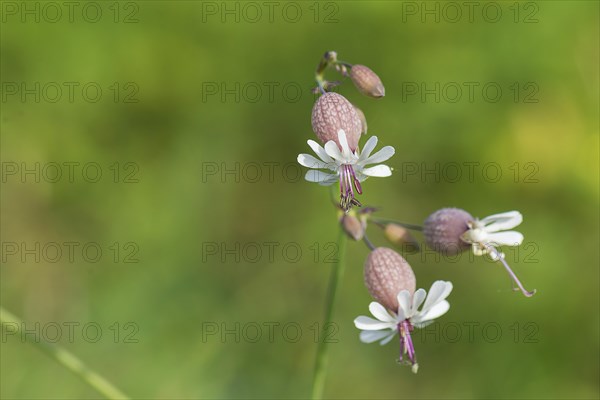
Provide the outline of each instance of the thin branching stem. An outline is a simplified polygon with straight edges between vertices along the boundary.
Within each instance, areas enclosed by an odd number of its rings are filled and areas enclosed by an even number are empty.
[[[363,240],[367,246],[371,251],[375,250],[376,248],[373,244],[369,239],[365,232],[363,235]]]
[[[391,223],[396,224],[411,230],[418,231],[422,231],[423,227],[419,225],[416,225],[390,219],[372,218],[370,219],[375,223],[380,225],[388,223]]]

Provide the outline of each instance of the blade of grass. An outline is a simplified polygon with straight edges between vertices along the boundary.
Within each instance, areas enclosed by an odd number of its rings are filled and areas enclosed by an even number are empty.
[[[88,367],[78,358],[64,348],[39,340],[33,340],[28,337],[31,335],[21,335],[26,341],[42,350],[64,367],[72,372],[82,380],[93,388],[107,399],[129,399],[126,395],[103,377]],[[15,328],[10,332],[21,333],[23,322],[11,313],[0,306],[0,322],[3,329]]]

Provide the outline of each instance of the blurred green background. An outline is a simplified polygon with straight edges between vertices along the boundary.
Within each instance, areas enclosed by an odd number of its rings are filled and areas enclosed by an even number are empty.
[[[348,243],[347,266],[336,308],[325,397],[338,398],[599,398],[599,328],[598,1],[571,1],[478,3],[471,18],[463,3],[371,1],[265,3],[172,1],[76,3],[71,20],[66,4],[54,1],[62,16],[44,2],[2,2],[1,53],[2,107],[2,230],[1,305],[24,319],[32,339],[54,338],[53,323],[63,327],[58,342],[134,398],[301,398],[309,396],[316,348],[315,327],[320,324],[338,227],[327,189],[297,178],[296,155],[310,151],[305,141],[313,136],[310,123],[314,69],[325,50],[336,50],[341,60],[368,65],[384,80],[386,97],[377,101],[359,95],[348,79],[338,90],[365,112],[371,135],[396,148],[393,177],[365,181],[362,202],[382,208],[377,215],[418,224],[440,207],[458,206],[480,217],[515,209],[522,211],[525,244],[518,253],[507,249],[508,260],[527,287],[539,290],[531,300],[512,292],[502,267],[464,254],[457,262],[437,259],[432,253],[408,256],[420,286],[427,289],[435,279],[452,280],[451,308],[431,334],[414,336],[421,368],[417,376],[397,364],[397,340],[385,346],[360,344],[352,319],[367,314],[370,298],[362,282],[362,264],[369,251],[362,243]],[[1,345],[1,398],[94,398],[99,395],[21,337],[4,333]],[[471,182],[464,166],[460,179],[444,178],[442,166],[479,162]],[[434,95],[408,94],[407,87],[433,88],[440,82],[439,102]],[[488,163],[500,165],[502,176],[494,183],[482,169]],[[490,82],[503,93],[497,102],[484,95],[481,88]],[[372,242],[388,246],[376,225],[368,227]],[[422,166],[433,169],[438,161],[442,176],[420,175]],[[78,162],[70,183],[65,163]],[[463,88],[462,97],[454,102],[453,82]],[[26,251],[39,243],[39,263]],[[54,179],[53,162],[63,166],[61,179]],[[20,170],[38,166],[41,179]],[[78,243],[70,260],[64,242]],[[98,246],[103,251],[98,263],[89,259]],[[469,100],[466,82],[475,82],[474,97]],[[496,340],[495,329],[483,332],[485,324],[503,329]],[[65,324],[76,323],[71,341]],[[53,261],[56,242],[64,253]],[[87,259],[81,252],[86,242],[91,249]],[[69,99],[68,82],[77,83]],[[467,324],[477,324],[470,339]],[[220,176],[224,168],[240,171]],[[103,175],[92,183],[97,168]],[[64,90],[57,100],[56,84]],[[406,174],[415,164],[420,172]],[[103,96],[95,101],[98,86]]]

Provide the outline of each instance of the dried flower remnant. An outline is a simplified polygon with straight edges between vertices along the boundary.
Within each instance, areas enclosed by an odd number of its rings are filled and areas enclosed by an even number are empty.
[[[394,223],[387,223],[384,228],[384,234],[387,240],[391,243],[400,248],[405,252],[410,254],[415,253],[419,251],[419,247],[418,243],[408,229],[398,224]]]
[[[363,239],[366,228],[366,222],[364,219],[360,219],[355,215],[349,213],[342,215],[340,221],[342,228],[347,235],[352,239],[356,241],[359,241]]]

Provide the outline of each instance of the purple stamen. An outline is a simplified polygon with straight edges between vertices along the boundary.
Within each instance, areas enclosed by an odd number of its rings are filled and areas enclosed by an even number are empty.
[[[519,289],[514,288],[515,290],[519,290],[527,297],[532,297],[536,292],[535,288],[533,291],[528,291],[525,289],[520,281],[499,252],[496,248],[486,243],[483,243],[483,246],[496,256],[500,261],[503,265],[513,280],[517,285]]]
[[[351,172],[354,185],[356,189],[359,194],[362,194],[362,188],[360,182],[356,176],[355,172],[351,166],[349,166]]]
[[[346,176],[347,192],[346,194],[351,198],[354,198],[354,195],[352,185],[352,172],[351,166],[347,165],[345,165]]]
[[[354,171],[352,165],[346,164],[341,166],[340,177],[340,206],[344,211],[348,211],[354,205],[361,207],[362,205],[355,197],[353,186],[358,194],[362,194],[362,188]]]
[[[400,356],[399,361],[402,362],[403,360],[403,354],[407,354],[409,360],[415,373],[418,368],[414,346],[410,333],[413,329],[413,327],[409,320],[404,320],[397,325],[400,341]]]

